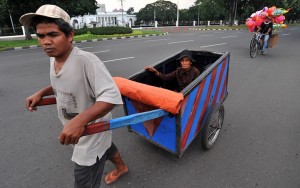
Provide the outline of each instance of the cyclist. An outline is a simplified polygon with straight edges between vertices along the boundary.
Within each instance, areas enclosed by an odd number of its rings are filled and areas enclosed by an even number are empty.
[[[268,40],[270,36],[271,34],[272,36],[273,25],[271,17],[266,17],[265,21],[264,21],[258,29],[257,32],[259,32],[263,34],[264,34],[264,41],[262,51],[265,52],[267,48]]]

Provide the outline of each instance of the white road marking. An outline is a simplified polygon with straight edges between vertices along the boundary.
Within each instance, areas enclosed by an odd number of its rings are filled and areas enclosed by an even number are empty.
[[[203,37],[212,36],[214,35],[201,35],[197,37]]]
[[[290,33],[286,33],[288,34],[281,34],[284,36],[290,35]]]
[[[113,59],[114,60],[101,61],[104,63],[116,61],[119,61],[129,59],[136,58],[134,57],[125,57],[127,58]]]
[[[203,48],[215,46],[225,45],[227,43],[221,43],[219,44],[208,45],[206,46],[201,46],[201,48]]]
[[[167,44],[173,44],[182,43],[193,42],[195,40],[187,40],[189,41],[185,41],[171,42]]]
[[[149,40],[146,38],[130,38],[132,42],[133,41],[145,40]]]
[[[179,36],[187,36],[196,35],[194,34],[184,34],[182,35]]]
[[[100,53],[109,52],[111,50],[106,50],[102,51],[92,52],[90,53]]]
[[[92,48],[94,47],[82,47],[79,49],[85,49]]]
[[[220,37],[223,38],[234,38],[238,36],[227,36],[225,37]]]
[[[171,40],[169,38],[167,39],[163,39],[151,40],[147,40],[143,42],[153,42],[167,40]]]

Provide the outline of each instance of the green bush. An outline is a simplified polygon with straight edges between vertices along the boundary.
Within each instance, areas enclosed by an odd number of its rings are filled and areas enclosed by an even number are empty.
[[[75,35],[78,35],[87,34],[88,30],[87,28],[82,28],[80,29],[75,29]]]
[[[99,27],[97,28],[88,28],[76,29],[75,31],[75,35],[89,34],[88,33],[95,35],[106,35],[123,34],[128,34],[132,33],[132,29],[127,27]]]
[[[16,29],[14,30],[11,28],[0,28],[0,35],[6,36],[21,35],[23,34],[22,28],[21,27],[17,27],[13,29]]]

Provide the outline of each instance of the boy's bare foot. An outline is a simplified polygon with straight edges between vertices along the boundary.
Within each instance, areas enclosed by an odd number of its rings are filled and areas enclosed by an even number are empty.
[[[122,169],[118,169],[116,168],[114,169],[105,176],[105,183],[107,184],[111,184],[118,180],[121,176],[127,173],[128,173],[128,167],[126,166]]]

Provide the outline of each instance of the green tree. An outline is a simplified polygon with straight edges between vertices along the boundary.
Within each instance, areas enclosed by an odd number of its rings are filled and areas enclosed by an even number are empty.
[[[169,25],[172,23],[176,20],[177,12],[177,5],[169,1],[159,0],[155,2],[154,3],[148,4],[137,13],[137,21],[141,22],[142,21],[146,22],[147,23],[155,20],[162,23],[164,26],[166,21]]]
[[[6,25],[6,21],[5,21],[8,16],[8,13],[7,4],[6,0],[0,0],[0,30],[1,32],[1,28],[5,26],[3,25]]]
[[[129,15],[132,15],[134,11],[134,9],[135,8],[131,7],[125,12]]]
[[[77,1],[69,0],[63,0],[65,1],[57,0],[34,0],[36,1],[28,0],[0,0],[1,1],[0,7],[0,11],[4,10],[4,12],[8,12],[8,7],[11,12],[12,18],[15,25],[19,25],[20,26],[19,20],[20,16],[26,13],[31,12],[35,12],[41,5],[46,4],[53,4],[58,6],[65,10],[71,17],[74,16],[88,14],[86,13],[94,14],[96,13],[97,5],[97,1],[95,0],[75,0]],[[10,19],[6,19],[5,18],[4,23],[8,25]],[[30,39],[29,34],[27,36],[26,39]],[[6,2],[6,4],[1,2],[2,1]]]
[[[198,20],[198,16],[199,16],[199,20],[203,21],[216,20],[222,20],[229,19],[225,16],[228,15],[229,10],[228,12],[228,8],[226,8],[228,3],[225,3],[228,1],[218,0],[213,0],[215,1],[207,0],[196,0],[194,4],[189,10],[190,18],[192,18],[194,20]]]
[[[189,15],[193,15],[193,19],[196,19],[197,12],[197,8],[200,2],[200,16],[201,20],[223,19],[229,20],[229,23],[232,24],[234,19],[240,20],[241,23],[251,16],[251,14],[263,9],[264,7],[268,7],[275,6],[278,8],[282,8],[286,9],[291,8],[289,13],[285,14],[286,20],[291,20],[300,19],[300,0],[269,0],[265,1],[255,0],[230,0],[226,1],[222,0],[196,0],[194,6],[189,9]]]
[[[148,4],[137,13],[137,22],[141,22],[140,23],[144,22],[146,23],[156,20],[155,16],[156,12],[155,14],[155,8],[152,4]]]
[[[179,10],[179,16],[180,14],[179,19],[179,25],[189,25],[189,22],[193,20],[190,16],[189,11],[189,9],[183,9]]]

